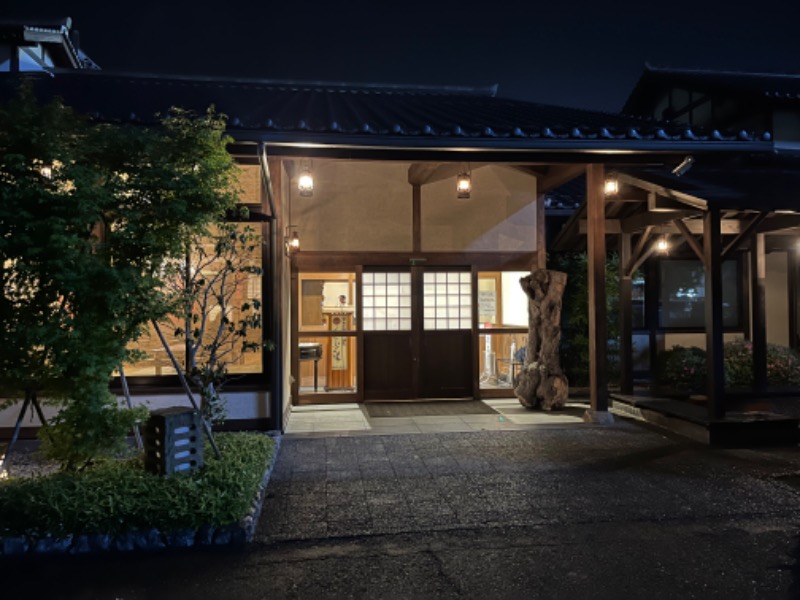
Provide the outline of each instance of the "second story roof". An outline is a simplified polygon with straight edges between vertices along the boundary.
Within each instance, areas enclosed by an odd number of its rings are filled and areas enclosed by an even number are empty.
[[[400,148],[480,149],[499,150],[637,151],[768,150],[771,146],[770,133],[758,131],[709,131],[619,115],[505,99],[496,95],[496,88],[409,86],[167,76],[93,71],[57,71],[53,74],[29,74],[40,97],[61,96],[67,104],[98,119],[147,123],[173,105],[201,111],[212,105],[228,116],[230,132],[236,139],[305,144],[332,144]],[[2,96],[9,96],[20,78],[6,77],[0,80]]]
[[[742,99],[769,99],[775,101],[787,101],[800,103],[800,74],[762,73],[699,69],[687,69],[665,68],[646,65],[645,69],[622,109],[624,114],[642,114],[641,108],[653,103],[664,89],[675,87],[710,94],[733,96]]]

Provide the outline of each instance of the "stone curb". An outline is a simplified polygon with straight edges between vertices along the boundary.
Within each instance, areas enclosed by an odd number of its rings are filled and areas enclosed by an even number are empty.
[[[17,536],[0,538],[0,556],[72,554],[70,555],[94,554],[106,552],[150,551],[168,548],[186,548],[196,546],[207,547],[211,546],[242,545],[253,540],[263,504],[266,489],[280,450],[282,438],[279,432],[269,432],[275,443],[274,450],[249,511],[239,522],[219,527],[204,526],[175,531],[163,532],[155,528],[144,531],[134,531],[118,535],[102,534],[88,534],[70,535],[64,538],[23,536]]]

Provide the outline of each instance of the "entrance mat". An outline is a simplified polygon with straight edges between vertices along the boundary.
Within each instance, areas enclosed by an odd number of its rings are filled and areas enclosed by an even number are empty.
[[[499,414],[481,401],[470,400],[462,401],[453,401],[405,402],[366,402],[364,406],[370,418],[395,417],[440,416],[450,416],[484,414]]]

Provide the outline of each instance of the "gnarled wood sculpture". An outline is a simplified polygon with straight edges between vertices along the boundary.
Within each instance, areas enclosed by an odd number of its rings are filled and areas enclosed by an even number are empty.
[[[520,284],[528,298],[529,329],[525,360],[514,391],[521,404],[529,409],[538,408],[549,411],[564,408],[568,395],[568,381],[561,369],[559,358],[559,348],[561,332],[560,326],[562,299],[567,280],[567,273],[538,269],[520,280]]]

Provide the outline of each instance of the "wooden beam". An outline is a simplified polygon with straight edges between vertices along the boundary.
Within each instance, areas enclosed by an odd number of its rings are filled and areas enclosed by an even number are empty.
[[[800,227],[800,215],[780,213],[772,213],[770,217],[761,223],[758,229],[758,233],[769,233],[779,235],[784,232],[793,235],[797,235],[795,229]]]
[[[621,262],[625,276],[631,277],[640,264],[643,262],[644,258],[639,260],[643,255],[647,242],[653,231],[653,226],[647,226],[640,237],[635,247],[631,253],[630,258],[625,263]]]
[[[683,232],[674,224],[674,214],[660,213],[650,213],[650,217],[643,215],[632,226],[626,223],[627,219],[606,219],[606,235],[616,235],[622,233],[636,233],[646,226],[654,226],[654,234],[678,234]],[[733,219],[726,219],[721,221],[721,234],[726,235],[737,235],[743,230],[741,221]],[[693,219],[688,221],[683,221],[686,228],[691,234],[702,234],[702,221]],[[585,235],[588,230],[587,219],[580,219],[578,225],[578,233]],[[669,222],[662,220],[666,218]]]
[[[420,252],[421,250],[422,223],[421,210],[421,184],[412,184],[412,244],[413,252]]]
[[[630,265],[630,270],[629,272],[631,276],[651,255],[655,253],[656,249],[656,244],[650,244]]]
[[[555,165],[549,168],[547,174],[540,178],[537,187],[537,193],[544,194],[570,181],[583,174],[585,166],[581,164],[568,164],[566,165]]]
[[[587,243],[588,253],[589,329],[590,395],[591,408],[594,413],[608,413],[607,344],[606,284],[605,277],[606,248],[605,235],[605,201],[604,190],[605,170],[603,164],[591,164],[586,167],[587,197],[587,214],[589,222],[588,238]]]
[[[619,181],[645,190],[667,198],[672,199],[687,205],[704,210],[707,206],[707,201],[699,197],[683,192],[670,189],[621,172],[618,176]]]
[[[649,211],[656,212],[673,212],[686,209],[686,204],[672,199],[664,198],[652,191],[647,193],[647,207]]]
[[[408,183],[412,185],[423,185],[448,179],[456,176],[467,169],[466,163],[445,163],[426,162],[422,163],[415,163],[410,166],[408,170]],[[485,164],[470,163],[469,170],[474,171]]]
[[[703,265],[704,265],[704,256],[703,249],[698,242],[692,233],[681,219],[675,219],[673,223],[682,235],[690,247]]]
[[[621,231],[627,233],[635,233],[643,229],[648,226],[657,226],[669,223],[675,219],[688,217],[697,215],[697,211],[684,211],[668,213],[657,213],[648,211],[638,213],[621,221]]]
[[[750,237],[756,230],[760,223],[765,220],[770,213],[767,212],[760,213],[748,223],[745,227],[722,251],[722,258],[723,260],[732,252],[744,241]]]
[[[707,377],[707,398],[708,416],[710,420],[722,419],[725,415],[724,380],[724,353],[722,293],[720,212],[717,207],[710,206],[703,219],[704,227],[703,243],[705,260],[705,313]]]

